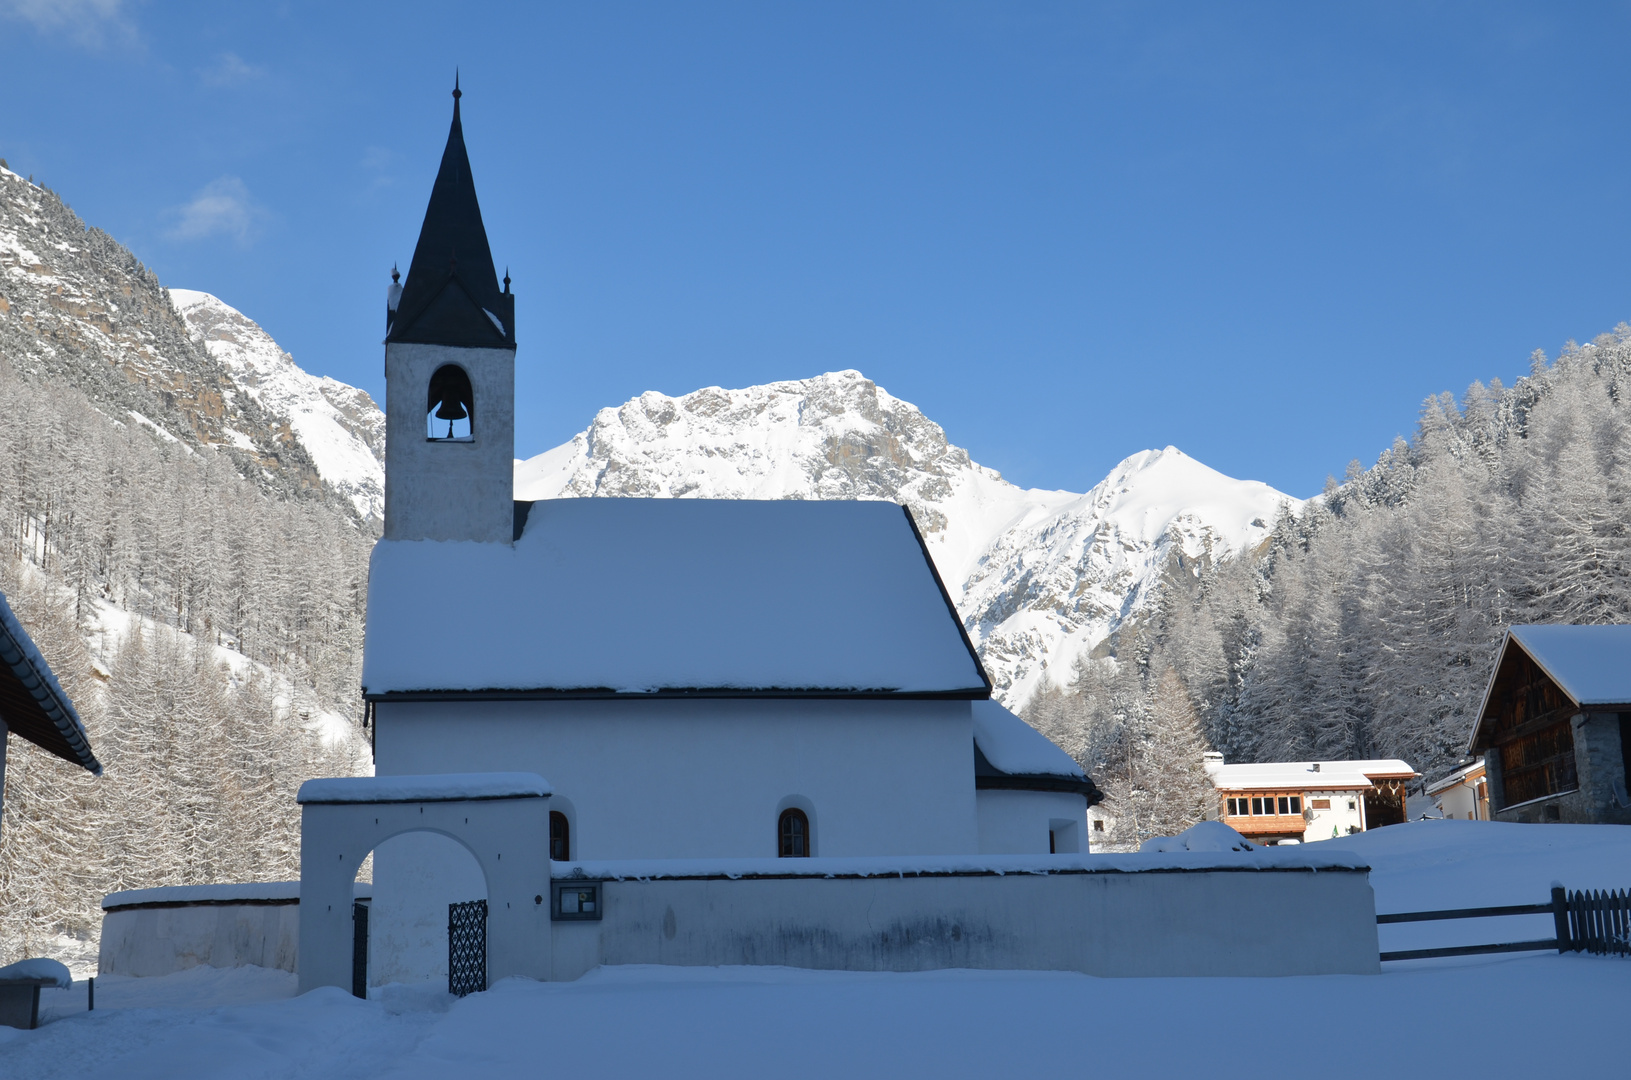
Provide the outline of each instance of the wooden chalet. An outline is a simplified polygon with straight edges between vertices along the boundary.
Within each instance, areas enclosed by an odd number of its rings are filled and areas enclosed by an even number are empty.
[[[1491,818],[1501,821],[1631,823],[1631,664],[1631,625],[1529,625],[1510,627],[1487,686],[1467,751],[1482,756]]]
[[[1218,819],[1254,841],[1272,844],[1330,839],[1407,820],[1405,785],[1417,775],[1408,763],[1395,759],[1225,764],[1221,754],[1207,753],[1205,767],[1219,795]]]

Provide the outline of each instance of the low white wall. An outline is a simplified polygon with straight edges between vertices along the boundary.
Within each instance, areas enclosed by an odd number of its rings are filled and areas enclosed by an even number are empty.
[[[167,887],[117,893],[105,897],[97,973],[133,976],[163,976],[201,965],[224,968],[252,965],[295,972],[298,958],[298,881]],[[361,882],[352,890],[357,898],[368,898],[372,886]]]
[[[1365,869],[1218,869],[929,875],[896,877],[698,878],[674,877],[607,881],[602,922],[554,923],[553,979],[575,979],[597,964],[778,965],[823,969],[907,971],[946,968],[1072,970],[1100,976],[1274,976],[1341,973],[1374,975],[1379,969],[1374,899]]]
[[[122,908],[104,912],[98,967],[99,975],[155,976],[169,974],[200,965],[226,968],[249,965],[295,971],[298,952],[298,900],[276,905],[214,905],[155,908]]]

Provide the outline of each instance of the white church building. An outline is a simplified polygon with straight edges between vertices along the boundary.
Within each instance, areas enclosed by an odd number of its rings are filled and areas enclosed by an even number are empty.
[[[470,173],[455,87],[453,123],[407,278],[388,292],[385,533],[372,552],[363,675],[376,774],[303,784],[300,882],[147,890],[105,898],[101,970],[154,976],[198,963],[294,967],[302,990],[426,982],[462,995],[508,976],[570,980],[601,964],[774,965],[851,970],[1043,969],[1132,976],[1374,973],[1378,968],[1375,910],[1366,868],[1347,854],[1255,847],[1216,823],[1150,853],[1098,856],[1087,851],[1086,812],[1100,794],[1073,759],[1000,705],[908,510],[891,503],[605,499],[513,501],[515,298],[496,273]]]
[[[548,778],[553,861],[1067,853],[1084,850],[1087,807],[1099,794],[1074,760],[999,704],[908,510],[886,502],[569,499],[517,504],[512,497],[516,331],[510,279],[498,280],[472,180],[456,93],[452,128],[406,280],[388,295],[385,530],[371,557],[363,681],[378,777],[527,771]],[[451,839],[423,832],[383,844],[374,856],[369,982],[439,975],[448,905],[484,895],[477,861]]]

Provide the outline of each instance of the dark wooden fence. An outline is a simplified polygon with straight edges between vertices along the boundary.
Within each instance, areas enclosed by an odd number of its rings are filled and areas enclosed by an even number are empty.
[[[1549,903],[1383,914],[1377,916],[1377,924],[1382,924],[1510,916],[1552,914],[1554,922],[1554,937],[1527,941],[1381,952],[1380,960],[1387,961],[1529,951],[1588,952],[1595,954],[1631,955],[1631,890],[1607,891],[1595,890],[1572,892],[1555,886]]]

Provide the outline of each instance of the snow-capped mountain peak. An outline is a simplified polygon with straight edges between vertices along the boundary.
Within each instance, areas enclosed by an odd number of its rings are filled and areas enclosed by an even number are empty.
[[[367,392],[334,379],[309,375],[256,323],[210,293],[169,288],[170,299],[192,336],[223,369],[236,389],[253,398],[263,411],[285,426],[278,438],[298,440],[305,448],[325,483],[350,502],[365,520],[383,517],[384,417]],[[253,445],[247,432],[228,432],[244,448]]]

